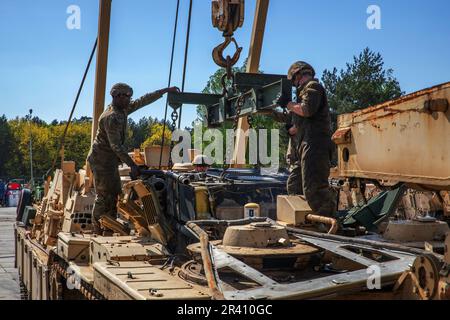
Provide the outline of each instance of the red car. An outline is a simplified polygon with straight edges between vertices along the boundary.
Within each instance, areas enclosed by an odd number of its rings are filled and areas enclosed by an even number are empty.
[[[22,188],[21,184],[17,182],[9,182],[7,185],[7,190],[21,190]]]
[[[11,181],[7,184],[6,188],[5,199],[5,203],[7,207],[17,207],[21,194],[22,186],[19,182],[15,181]]]

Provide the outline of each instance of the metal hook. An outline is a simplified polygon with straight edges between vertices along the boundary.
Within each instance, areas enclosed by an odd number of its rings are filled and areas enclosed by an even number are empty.
[[[243,48],[238,46],[238,45],[236,41],[233,37],[226,37],[224,42],[219,45],[215,47],[212,54],[214,62],[219,66],[224,68],[228,68],[228,69],[235,64],[236,64],[240,57],[241,52]],[[235,45],[236,49],[236,51],[232,58],[231,59],[228,55],[226,59],[223,55],[224,51],[232,41]]]

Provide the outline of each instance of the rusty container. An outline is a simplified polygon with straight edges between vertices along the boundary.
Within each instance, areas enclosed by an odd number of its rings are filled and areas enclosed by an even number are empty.
[[[355,112],[338,116],[338,130],[334,133],[333,138],[338,147],[339,175],[343,177],[354,177],[381,181],[398,182],[405,182],[410,185],[429,188],[435,190],[450,190],[450,82],[416,92],[388,102]]]

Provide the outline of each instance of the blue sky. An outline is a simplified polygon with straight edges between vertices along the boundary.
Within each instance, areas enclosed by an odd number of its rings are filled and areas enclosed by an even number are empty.
[[[393,68],[404,92],[411,92],[450,80],[450,1],[444,0],[327,0],[317,1],[295,0],[271,0],[270,5],[260,69],[267,73],[285,73],[293,61],[302,60],[310,62],[321,76],[323,69],[341,68],[367,46],[383,55],[387,67]],[[47,121],[67,119],[97,32],[98,0],[0,0],[0,85],[2,96],[0,100],[0,113],[12,118],[25,115],[33,107],[35,115]],[[172,32],[176,0],[113,0],[107,87],[117,82],[126,82],[133,86],[136,96],[167,86]],[[186,91],[198,92],[203,89],[209,77],[217,68],[211,58],[211,49],[222,41],[221,33],[211,25],[210,0],[194,0],[189,58],[187,69]],[[181,79],[188,6],[189,0],[181,0],[180,17],[174,69],[173,84],[181,86]],[[89,74],[74,117],[92,116],[92,108],[95,64]],[[241,63],[247,55],[256,0],[246,0],[246,17],[244,25],[234,36],[244,48]],[[66,29],[67,7],[72,4],[81,7],[81,30]],[[130,116],[135,120],[144,116],[163,117],[165,99],[162,99]],[[379,5],[381,12],[381,30],[369,30],[366,26],[368,5]],[[195,116],[195,106],[188,106],[184,108],[182,126],[190,125]]]

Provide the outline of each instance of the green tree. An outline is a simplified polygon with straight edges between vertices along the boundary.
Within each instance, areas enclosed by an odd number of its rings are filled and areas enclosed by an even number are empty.
[[[171,133],[170,129],[166,126],[166,130],[164,131],[163,124],[164,123],[154,123],[151,127],[149,137],[142,143],[141,148],[144,148],[148,146],[152,146],[154,145],[161,146],[162,144],[163,130],[164,134],[164,145],[169,146],[171,143]]]
[[[64,153],[64,159],[67,161],[75,161],[77,169],[81,168],[85,165],[86,159],[88,153],[90,148],[91,138],[91,122],[87,121],[83,122],[77,121],[70,125],[65,138]],[[65,126],[58,126],[56,131],[60,134],[55,138],[58,142],[60,139],[61,135],[64,131]]]
[[[136,123],[133,119],[128,119],[127,134],[125,144],[126,148],[131,150],[135,148],[139,148],[145,140],[149,138],[152,126],[156,123],[163,123],[152,117],[143,117]]]
[[[46,173],[51,167],[53,161],[58,151],[62,135],[66,126],[66,122],[59,123],[54,121],[49,125],[39,118],[33,118],[30,122],[23,118],[21,119],[18,118],[8,121],[10,135],[7,140],[8,146],[5,158],[3,175],[7,175],[11,177],[30,177],[30,161],[29,142],[31,137],[32,141],[33,161],[33,171],[35,177],[40,177]],[[75,120],[70,125],[65,138],[64,159],[67,161],[75,161],[78,169],[84,166],[86,157],[90,147],[91,123],[90,119]],[[0,127],[3,129],[2,122],[0,117]],[[56,166],[59,167],[60,162],[56,162]]]
[[[12,139],[11,138],[13,149],[10,153],[6,165],[7,174],[11,177],[23,177],[30,178],[30,152],[29,147],[30,137],[33,141],[33,170],[36,176],[38,176],[44,168],[49,166],[50,160],[48,159],[50,150],[51,141],[46,129],[41,122],[28,121],[23,118],[21,119],[17,118],[8,122],[11,129]]]
[[[273,129],[280,129],[280,165],[283,166],[286,164],[285,158],[288,142],[288,136],[284,124],[277,123],[272,117],[265,115],[253,115],[252,120],[252,127],[255,129],[268,129],[268,150],[271,150],[270,141],[271,141],[270,130]],[[224,68],[220,68],[212,75],[210,77],[205,87],[202,91],[202,93],[211,94],[223,94],[222,78],[226,72]],[[206,106],[202,105],[197,106],[197,119],[206,125]],[[247,60],[245,60],[242,66],[233,68],[233,72],[246,72]],[[225,137],[225,130],[233,127],[233,122],[225,122],[220,129]],[[231,81],[227,80],[225,82],[227,86],[231,85]],[[208,143],[203,143],[203,148],[205,148]],[[224,149],[226,144],[224,140]],[[262,73],[264,72],[260,71],[258,72]]]
[[[346,64],[346,68],[339,71],[335,68],[323,71],[322,80],[326,90],[332,115],[333,129],[336,129],[336,118],[338,114],[346,113],[361,109],[400,97],[403,93],[397,80],[393,74],[393,69],[385,69],[383,59],[380,53],[375,53],[366,47],[358,56],[354,56],[352,62]]]
[[[9,124],[7,119],[5,115],[0,117],[0,177],[8,177],[7,167],[7,163],[14,147],[15,147],[13,138]]]

